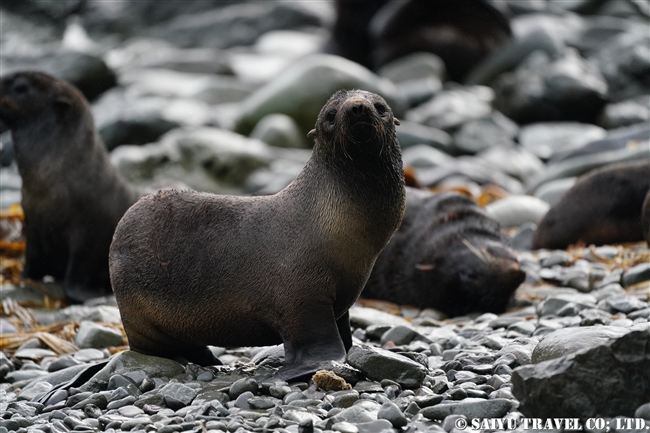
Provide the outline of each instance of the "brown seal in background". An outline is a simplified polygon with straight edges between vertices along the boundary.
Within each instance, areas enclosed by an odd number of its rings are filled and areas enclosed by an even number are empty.
[[[450,79],[461,82],[467,74],[492,52],[505,44],[512,36],[508,18],[488,0],[379,0],[375,1],[339,0],[336,4],[337,17],[330,40],[324,50],[347,58],[375,70],[393,60],[415,52],[430,52],[439,56],[444,62]]]
[[[327,360],[343,361],[352,343],[348,311],[359,295],[379,254],[399,226],[403,213],[405,196],[401,153],[394,126],[397,122],[385,101],[375,94],[356,90],[336,92],[320,111],[315,130],[309,133],[315,140],[312,157],[295,181],[275,195],[249,197],[224,196],[188,191],[169,191],[143,197],[125,215],[117,227],[109,256],[111,280],[131,349],[146,354],[168,357],[181,356],[200,365],[219,364],[207,345],[231,347],[284,344],[286,364],[279,373],[280,377],[293,378],[314,372]]]
[[[65,295],[69,301],[80,302],[110,293],[108,266],[108,251],[114,230],[120,218],[139,195],[124,182],[111,164],[106,150],[95,132],[92,116],[84,96],[70,84],[39,72],[18,72],[2,78],[0,85],[0,120],[12,133],[15,157],[22,180],[22,205],[25,215],[26,256],[23,277],[40,280],[47,275],[63,281]]]
[[[645,238],[642,227],[641,216],[644,200],[650,188],[650,161],[630,162],[610,165],[590,172],[580,177],[576,183],[544,217],[538,226],[533,239],[533,249],[564,249],[573,244],[580,242],[597,245],[641,241]]]
[[[421,308],[435,308],[451,316],[463,315],[472,312],[484,312],[503,313],[516,288],[525,280],[525,273],[520,269],[518,261],[511,249],[505,246],[499,223],[489,217],[481,207],[468,197],[457,193],[437,193],[407,188],[407,204],[402,224],[378,259],[361,297],[385,300],[403,305],[412,305]]]

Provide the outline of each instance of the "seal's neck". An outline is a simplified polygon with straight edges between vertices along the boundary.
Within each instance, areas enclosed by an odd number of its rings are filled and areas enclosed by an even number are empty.
[[[338,251],[354,250],[374,261],[400,224],[404,210],[405,192],[402,163],[399,145],[385,145],[381,152],[370,152],[363,154],[333,155],[332,149],[324,149],[316,143],[312,157],[295,183],[299,187],[301,199],[305,205],[301,207],[311,213],[311,217],[321,229],[324,241],[341,246]]]

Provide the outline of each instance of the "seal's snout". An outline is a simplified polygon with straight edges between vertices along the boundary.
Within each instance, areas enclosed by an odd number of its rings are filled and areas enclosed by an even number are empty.
[[[353,116],[358,117],[360,117],[364,115],[366,110],[364,105],[360,102],[355,102],[351,108],[351,112]]]

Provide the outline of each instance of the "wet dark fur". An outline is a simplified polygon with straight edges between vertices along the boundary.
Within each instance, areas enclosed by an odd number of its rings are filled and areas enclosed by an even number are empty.
[[[643,202],[643,211],[641,214],[641,223],[643,226],[643,236],[650,247],[650,191],[648,191]]]
[[[106,151],[95,131],[92,117],[85,99],[79,91],[69,84],[42,73],[20,72],[3,77],[0,86],[0,120],[12,133],[16,160],[22,180],[22,204],[25,214],[26,258],[23,277],[39,280],[48,275],[64,282],[65,295],[69,301],[78,302],[110,293],[108,266],[108,251],[115,227],[127,208],[137,200],[138,196],[119,176],[110,162]]]
[[[616,164],[595,170],[581,177],[578,181],[544,217],[537,228],[533,241],[533,248],[562,249],[579,242],[597,245],[640,241],[644,239],[641,218],[644,199],[650,188],[650,161],[646,161]]]
[[[279,377],[291,378],[313,373],[326,360],[343,361],[352,342],[347,311],[361,292],[376,259],[400,223],[404,207],[404,184],[400,148],[395,134],[393,114],[382,98],[368,92],[352,91],[335,93],[321,111],[315,129],[310,134],[315,140],[313,155],[297,179],[276,195],[249,197],[224,196],[188,191],[171,191],[145,196],[128,211],[117,227],[110,253],[111,279],[131,348],[142,353],[170,357],[180,355],[198,364],[206,365],[219,363],[206,346],[252,346],[285,343],[286,363]],[[379,115],[377,107],[385,107],[385,114]]]
[[[537,228],[533,241],[533,248],[563,249],[582,241],[587,245],[600,245],[640,241],[644,239],[641,224],[641,212],[644,199],[650,187],[650,161],[642,161],[611,165],[588,173],[580,178],[576,183],[544,217]]]
[[[468,197],[455,193],[433,193],[407,188],[407,206],[402,225],[378,259],[362,296],[425,308],[430,307],[440,310],[451,316],[461,315],[471,312],[503,312],[515,290],[525,280],[525,273],[519,269],[518,261],[513,253],[504,243],[499,224],[488,216],[479,206]]]
[[[375,1],[339,0],[337,4],[337,20],[326,50],[345,57],[371,68],[376,69],[391,61],[411,53],[422,51],[435,53],[443,59],[451,80],[460,81],[489,54],[509,40],[511,36],[509,22],[503,14],[486,0],[381,0]]]

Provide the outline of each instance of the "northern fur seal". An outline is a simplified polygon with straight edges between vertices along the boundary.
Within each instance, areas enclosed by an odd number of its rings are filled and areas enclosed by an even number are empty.
[[[579,242],[596,245],[640,241],[644,239],[641,223],[641,215],[644,199],[650,188],[650,161],[641,161],[615,164],[592,171],[579,178],[576,183],[544,217],[538,226],[533,239],[533,249],[562,249]]]
[[[472,199],[457,193],[437,193],[407,188],[406,210],[402,224],[378,259],[362,296],[425,308],[429,307],[438,309],[451,316],[460,315],[478,311],[500,313],[504,311],[513,293],[525,278],[515,255],[504,243],[499,224],[491,218]]]
[[[315,138],[313,154],[300,175],[286,188],[275,195],[248,197],[224,196],[188,191],[168,191],[142,197],[125,215],[117,227],[109,256],[111,280],[131,349],[142,353],[167,357],[180,356],[201,365],[219,364],[207,345],[232,347],[284,344],[286,364],[278,373],[281,378],[293,378],[315,372],[325,360],[343,361],[352,343],[348,311],[359,295],[379,254],[399,226],[403,214],[405,197],[401,153],[394,126],[397,122],[385,101],[374,93],[355,90],[336,92],[321,110],[315,128],[309,135]]]
[[[0,119],[12,132],[16,162],[22,179],[22,204],[25,214],[26,258],[22,277],[39,280],[48,275],[63,281],[65,295],[69,301],[78,302],[110,293],[108,266],[108,251],[114,230],[121,216],[138,199],[138,194],[123,181],[110,163],[107,152],[96,134],[91,114],[84,96],[70,84],[39,72],[20,72],[3,77],[0,83]]]
[[[338,0],[336,4],[337,18],[325,50],[347,58],[375,70],[393,60],[415,52],[431,52],[441,57],[445,64],[449,77],[455,81],[462,81],[470,71],[486,57],[511,39],[511,28],[507,17],[488,0],[377,0],[373,1],[349,0]]]

